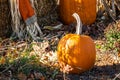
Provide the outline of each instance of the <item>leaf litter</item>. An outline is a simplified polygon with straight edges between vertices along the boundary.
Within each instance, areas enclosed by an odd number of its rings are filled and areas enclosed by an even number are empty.
[[[58,30],[60,31],[56,31],[52,32],[44,37],[44,40],[40,42],[34,42],[29,43],[25,41],[16,41],[9,39],[2,40],[0,44],[0,63],[1,63],[0,67],[0,71],[1,75],[0,79],[6,79],[4,78],[10,79],[29,80],[29,79],[48,80],[65,80],[63,79],[70,80],[92,80],[111,80],[117,76],[119,76],[116,78],[119,78],[120,68],[119,70],[120,65],[120,61],[119,56],[113,54],[112,55],[110,51],[106,52],[102,51],[100,47],[102,46],[97,46],[96,52],[97,50],[96,61],[95,66],[90,70],[86,72],[79,75],[71,74],[65,74],[59,71],[59,65],[57,59],[57,55],[56,51],[57,49],[57,45],[61,37],[68,33],[68,31]],[[95,38],[95,44],[98,45],[103,45],[105,42],[106,41],[102,38],[97,38],[97,41]],[[86,32],[84,30],[83,34],[89,35],[91,34],[86,34]],[[89,30],[87,29],[86,31],[92,31],[94,30],[89,29]],[[95,26],[96,22],[94,25],[90,25],[93,26]],[[87,26],[90,28],[92,27]],[[99,27],[98,25],[99,29],[101,26]],[[17,74],[17,75],[15,74],[16,72]],[[96,37],[95,35],[94,37]],[[62,34],[59,34],[60,33]]]
[[[9,80],[13,79],[22,80],[111,80],[120,79],[120,51],[115,52],[113,49],[109,50],[104,50],[104,45],[106,42],[105,33],[111,29],[115,23],[107,20],[106,16],[104,16],[102,17],[97,19],[96,22],[91,25],[83,25],[83,34],[91,36],[94,40],[96,45],[96,52],[97,50],[95,66],[90,70],[81,74],[77,75],[78,74],[65,74],[59,71],[59,64],[57,60],[57,54],[56,49],[57,51],[57,45],[61,37],[68,33],[74,33],[75,29],[75,23],[68,25],[64,25],[60,24],[57,26],[44,26],[43,28],[44,34],[45,32],[44,39],[39,42],[34,42],[20,41],[18,40],[16,41],[9,38],[8,39],[0,40],[0,80]],[[118,27],[117,29],[120,29],[120,20],[118,19],[117,21]],[[115,45],[118,45],[114,48],[119,48],[120,43],[119,42]]]

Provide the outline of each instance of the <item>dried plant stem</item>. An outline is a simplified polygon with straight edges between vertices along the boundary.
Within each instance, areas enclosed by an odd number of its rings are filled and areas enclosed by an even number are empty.
[[[111,10],[108,5],[107,6],[106,0],[103,0],[103,3],[106,11],[111,18],[115,21],[116,13],[115,9],[114,0],[111,1],[112,7],[112,12]]]
[[[116,1],[115,5],[116,3],[117,7],[119,10],[120,12],[120,0],[114,0]]]
[[[64,79],[62,80],[66,80],[66,75],[64,71],[63,76]]]
[[[9,0],[11,12],[12,20],[12,28],[15,34],[17,34],[17,35],[21,40],[24,34],[25,29],[24,31],[24,25],[20,22],[21,18],[21,16],[19,11],[19,7],[18,3],[19,5],[19,0]]]
[[[14,64],[10,65],[6,68],[6,69],[1,72],[0,73],[1,74],[10,69],[13,65]]]
[[[113,0],[111,0],[112,8],[113,12],[113,16],[116,17],[116,12],[115,5],[115,1]]]
[[[112,80],[116,80],[120,75],[120,72],[119,74],[117,74],[115,78]]]

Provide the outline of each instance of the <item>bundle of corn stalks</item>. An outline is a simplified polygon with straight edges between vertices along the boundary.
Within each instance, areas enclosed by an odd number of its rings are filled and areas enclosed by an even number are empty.
[[[32,8],[34,8],[34,4],[30,3],[32,2],[28,0],[9,0],[11,12],[12,20],[12,25],[13,23],[12,27],[15,35],[19,37],[18,38],[22,40],[23,39],[27,39],[25,38],[31,37],[33,41],[34,40],[36,40],[40,37],[36,36],[39,34],[41,37],[42,33],[42,32],[38,24],[37,25],[37,20],[34,9]],[[32,1],[33,3],[33,0]]]
[[[51,23],[54,18],[57,18],[50,15],[55,14],[49,11],[55,11],[57,10],[52,10],[53,6],[52,8],[52,5],[55,5],[56,1],[54,0],[55,1],[51,0],[52,1],[46,0],[42,1],[38,0],[40,1],[34,0],[9,0],[10,4],[11,14],[12,18],[12,22],[13,26],[12,27],[15,34],[16,35],[17,35],[19,39],[28,39],[29,35],[33,40],[37,40],[40,39],[41,35],[42,37],[42,32],[40,28],[42,27],[39,27],[45,23],[48,24],[46,23]],[[45,17],[45,19],[48,21],[45,21],[43,17]],[[49,17],[46,17],[47,15]],[[25,3],[27,4],[22,4]],[[37,20],[38,18],[38,22]],[[39,22],[39,26],[38,24]]]
[[[10,12],[8,0],[0,0],[0,37],[4,38],[2,37],[8,37],[11,31],[11,25],[10,20],[11,22],[10,17]]]
[[[36,28],[28,29],[29,28],[25,29],[27,27],[25,27],[26,25],[24,21],[22,19],[20,14],[18,10],[18,6],[13,3],[18,3],[14,1],[18,1],[16,0],[0,0],[0,37],[6,35],[6,32],[7,34],[9,30],[10,32],[9,27],[11,30],[11,23],[12,25],[12,29],[16,36],[17,33],[17,37],[21,38],[25,38],[27,36],[32,32],[37,35],[39,33],[35,33],[36,31],[36,30],[34,31],[32,31]],[[37,22],[38,24],[35,23],[34,27],[35,26],[42,28],[42,26],[49,25],[56,23],[57,21],[58,16],[57,13],[56,8],[57,10],[56,1],[57,0],[30,0],[32,5],[33,8],[34,6],[35,13],[37,17]],[[27,30],[31,31],[29,33],[29,34],[27,34]]]

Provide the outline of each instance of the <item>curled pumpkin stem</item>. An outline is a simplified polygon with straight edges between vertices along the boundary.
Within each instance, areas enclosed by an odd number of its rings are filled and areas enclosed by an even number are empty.
[[[77,23],[76,28],[76,34],[79,34],[77,35],[82,34],[82,23],[80,17],[77,13],[74,13],[72,16],[76,19]]]

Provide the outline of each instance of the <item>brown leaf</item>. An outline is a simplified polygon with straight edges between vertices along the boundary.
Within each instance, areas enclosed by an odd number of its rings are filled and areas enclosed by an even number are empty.
[[[18,74],[18,76],[19,80],[26,80],[27,78],[27,76],[21,72],[21,73]]]
[[[118,57],[120,57],[120,51],[118,54]]]
[[[65,73],[68,73],[73,70],[72,66],[69,65],[64,63],[65,62],[60,62],[60,68],[61,66],[60,70]]]
[[[4,64],[6,60],[5,57],[2,56],[0,60],[0,64]]]
[[[45,77],[41,74],[43,73],[38,72],[34,72],[34,75],[36,79],[45,80]]]

